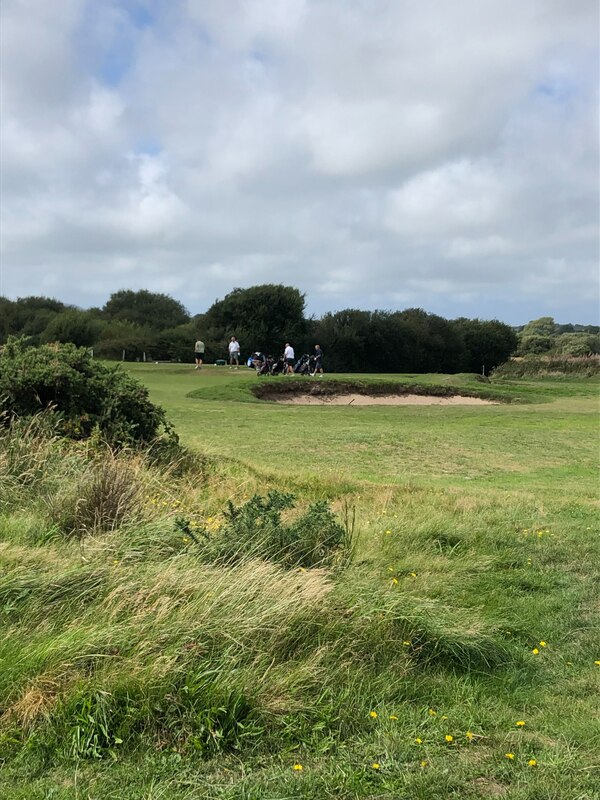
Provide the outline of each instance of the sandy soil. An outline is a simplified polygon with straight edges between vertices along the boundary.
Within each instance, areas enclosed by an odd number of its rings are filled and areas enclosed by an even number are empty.
[[[387,395],[377,396],[363,395],[350,393],[342,395],[325,396],[298,395],[291,397],[273,398],[277,402],[287,404],[314,405],[392,405],[396,406],[407,405],[489,405],[498,403],[480,398],[464,396],[453,396],[445,397],[418,395]]]

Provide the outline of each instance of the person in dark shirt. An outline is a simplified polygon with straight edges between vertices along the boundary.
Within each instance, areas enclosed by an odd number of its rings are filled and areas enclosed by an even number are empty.
[[[314,353],[314,364],[313,375],[318,373],[321,377],[323,374],[323,352],[319,344],[316,343]]]

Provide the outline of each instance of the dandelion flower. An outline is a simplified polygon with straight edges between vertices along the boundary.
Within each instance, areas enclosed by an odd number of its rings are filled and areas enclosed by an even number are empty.
[[[391,580],[392,584],[394,585],[398,584],[398,579],[395,577],[394,576]]]
[[[505,758],[509,760],[514,760],[515,756],[514,753],[508,752],[510,753],[505,753]]]
[[[472,741],[475,735],[470,731],[467,731],[465,735],[465,736],[469,742]]]
[[[428,714],[431,716],[436,716],[437,714],[437,713],[434,709],[430,708],[428,710]]]
[[[594,665],[600,666],[600,660],[596,660],[594,663],[596,664]]]
[[[410,572],[409,575],[414,578],[418,577],[416,576],[418,575],[414,572]]]
[[[372,765],[372,768],[375,770],[379,770],[380,768],[380,764],[376,762],[375,761]]]
[[[390,720],[397,721],[398,719],[399,718],[395,715],[390,715],[389,718]]]
[[[303,766],[299,763],[295,763],[293,766],[293,770],[297,771],[301,771],[303,770]]]
[[[540,647],[546,647],[547,645],[548,644],[544,641],[540,641],[539,644]]]
[[[390,535],[391,534],[391,530],[387,530],[385,531],[386,535]]]
[[[536,655],[539,654],[539,649],[537,648],[533,648],[532,651],[532,653]]]
[[[409,646],[411,645],[411,641],[406,640],[401,643],[405,646]]]
[[[428,765],[428,761],[426,760],[422,760],[420,763],[420,767],[423,768],[424,768]]]
[[[376,711],[372,710],[369,712],[369,716],[374,719],[378,717],[378,715]]]
[[[533,767],[537,766],[537,761],[534,759],[530,759],[528,762],[528,766]]]
[[[418,737],[416,738],[415,739],[415,743],[420,744],[418,745],[422,744],[422,738]]]
[[[448,734],[444,736],[446,742],[451,743],[453,740],[453,736]]]
[[[518,721],[514,724],[518,727],[522,727],[526,725],[525,721],[519,720],[521,721]]]

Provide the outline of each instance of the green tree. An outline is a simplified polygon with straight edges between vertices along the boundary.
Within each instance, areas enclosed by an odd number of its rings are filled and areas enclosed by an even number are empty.
[[[54,315],[42,333],[40,339],[44,343],[53,342],[72,343],[79,347],[93,345],[97,339],[103,326],[102,322],[92,317],[88,312],[77,309],[68,309]]]
[[[31,337],[32,343],[39,343],[41,335],[55,315],[66,310],[67,306],[58,300],[41,296],[29,296],[24,298],[20,298],[15,301],[5,301],[2,309],[7,315],[2,327],[6,335],[17,335]]]
[[[145,352],[147,358],[153,359],[158,332],[148,327],[124,320],[117,320],[106,324],[93,348],[96,356],[103,358],[121,360],[125,350],[125,360],[133,361],[142,359]]]
[[[550,335],[538,334],[530,334],[528,335],[520,335],[519,339],[518,354],[523,356],[528,355],[538,355],[549,352],[554,346],[556,341],[556,337]]]
[[[518,344],[518,337],[513,328],[497,320],[487,321],[476,319],[459,318],[453,323],[462,335],[464,340],[466,349],[463,370],[470,372],[480,373],[484,367],[486,374],[508,359],[516,351]]]
[[[557,337],[555,344],[555,352],[562,355],[569,356],[586,356],[586,355],[600,352],[600,337],[591,334],[579,333],[565,333]]]
[[[121,290],[112,294],[103,309],[105,317],[112,321],[126,321],[142,326],[147,326],[158,331],[184,324],[190,321],[190,315],[181,303],[165,294],[155,293],[145,290],[136,291],[130,290]]]
[[[556,332],[556,325],[554,319],[551,317],[542,317],[531,321],[526,324],[521,331],[521,337],[538,336],[554,336]]]
[[[277,353],[282,351],[287,340],[296,346],[305,340],[307,325],[304,317],[305,299],[297,288],[282,285],[266,284],[243,289],[237,288],[223,298],[212,305],[203,317],[203,322],[206,340],[217,344],[223,353],[226,348],[226,341],[234,334],[240,342],[244,353],[248,353],[254,350]]]

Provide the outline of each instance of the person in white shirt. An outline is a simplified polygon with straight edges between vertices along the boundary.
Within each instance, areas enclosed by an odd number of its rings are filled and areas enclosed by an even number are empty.
[[[284,352],[284,356],[287,366],[287,374],[293,374],[293,369],[294,365],[295,355],[293,347],[288,343],[286,343]]]
[[[228,346],[229,350],[229,356],[230,368],[234,368],[235,363],[235,369],[239,369],[239,365],[240,345],[235,336],[232,336]]]

